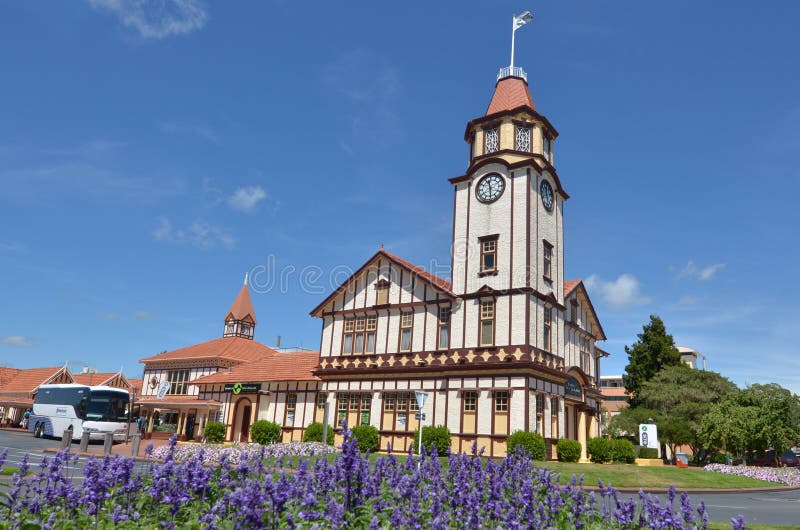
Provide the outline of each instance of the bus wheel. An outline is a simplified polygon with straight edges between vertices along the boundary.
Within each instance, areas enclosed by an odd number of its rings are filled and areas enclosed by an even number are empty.
[[[34,432],[34,436],[37,438],[43,438],[44,430],[44,425],[42,422],[38,422],[36,426]]]

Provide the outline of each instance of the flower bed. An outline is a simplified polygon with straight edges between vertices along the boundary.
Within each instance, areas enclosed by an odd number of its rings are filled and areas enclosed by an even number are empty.
[[[733,466],[722,464],[709,464],[704,467],[704,470],[708,471],[739,475],[761,480],[792,486],[800,486],[800,469],[796,468],[779,468],[748,466]]]
[[[234,464],[229,450],[219,451],[219,467],[204,465],[206,453],[202,447],[195,453],[184,452],[181,461],[175,461],[180,449],[173,438],[161,462],[151,462],[147,470],[135,471],[133,459],[123,457],[89,458],[81,477],[70,477],[76,457],[64,452],[45,458],[38,468],[30,469],[25,458],[20,466],[22,473],[14,475],[6,506],[0,506],[0,529],[38,527],[45,529],[112,528],[191,528],[216,529],[306,528],[327,529],[350,528],[430,528],[436,530],[498,528],[652,528],[675,529],[706,528],[708,516],[702,501],[695,509],[685,493],[678,497],[671,487],[665,504],[642,492],[636,499],[622,500],[611,486],[587,493],[578,479],[560,487],[553,472],[539,466],[521,451],[499,462],[485,459],[473,449],[473,454],[450,455],[446,469],[436,457],[409,457],[403,463],[391,455],[377,458],[373,464],[358,452],[356,441],[348,433],[336,459],[302,460],[296,469],[275,471],[267,466],[267,447],[238,451],[238,463]],[[733,528],[743,528],[743,519],[736,518]]]
[[[237,444],[230,446],[211,444],[181,444],[173,447],[165,445],[154,449],[148,449],[148,455],[159,460],[163,460],[171,453],[175,462],[184,462],[198,457],[203,464],[219,464],[223,457],[232,465],[238,465],[242,462],[250,461],[262,455],[267,459],[277,459],[295,457],[309,457],[333,453],[337,451],[334,447],[317,442],[292,442],[264,446],[255,443]]]

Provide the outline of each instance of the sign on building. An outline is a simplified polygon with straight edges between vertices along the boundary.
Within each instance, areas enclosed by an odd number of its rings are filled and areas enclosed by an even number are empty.
[[[582,390],[580,382],[574,377],[569,377],[565,384],[565,394],[568,395],[580,398],[582,398]]]
[[[166,380],[163,380],[159,385],[157,391],[157,398],[159,399],[163,399],[166,395],[169,390],[170,386],[170,382]]]
[[[639,446],[657,449],[659,448],[657,426],[654,424],[639,424]]]
[[[242,393],[257,393],[261,388],[261,383],[242,383],[238,382],[236,383],[229,383],[224,385],[223,392],[230,392],[235,395]]]

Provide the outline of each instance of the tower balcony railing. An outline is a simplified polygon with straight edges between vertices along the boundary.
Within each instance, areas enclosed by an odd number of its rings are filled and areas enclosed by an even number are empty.
[[[498,81],[504,78],[509,77],[515,77],[522,78],[527,84],[527,75],[522,67],[515,66],[513,67],[504,67],[500,69],[497,78]]]

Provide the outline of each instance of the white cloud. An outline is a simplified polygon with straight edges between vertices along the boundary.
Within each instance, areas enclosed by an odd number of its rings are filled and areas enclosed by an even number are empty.
[[[723,268],[727,265],[724,263],[713,264],[706,267],[698,267],[691,259],[684,268],[679,272],[679,277],[685,277],[698,279],[704,281],[712,279],[718,270]]]
[[[589,291],[595,291],[599,293],[601,298],[608,306],[619,308],[642,305],[649,303],[651,299],[641,293],[639,281],[633,276],[629,274],[622,274],[616,280],[610,281],[605,281],[599,278],[596,274],[592,274],[584,282]]]
[[[259,186],[251,186],[237,189],[232,196],[228,198],[227,202],[232,207],[243,212],[250,213],[254,211],[259,202],[266,199],[267,195],[263,188]]]
[[[208,14],[198,0],[88,0],[92,7],[112,13],[121,21],[124,26],[134,29],[143,39],[162,39],[170,36],[187,34],[204,27],[208,20]]]
[[[7,336],[0,339],[0,343],[12,345],[16,346],[29,347],[33,345],[33,340],[30,338],[22,336]]]
[[[186,228],[175,228],[168,218],[161,217],[157,219],[157,224],[152,233],[153,238],[157,241],[168,241],[182,244],[187,243],[198,248],[205,249],[211,249],[221,245],[226,248],[230,249],[235,246],[235,239],[228,233],[222,229],[200,219],[194,221]]]

